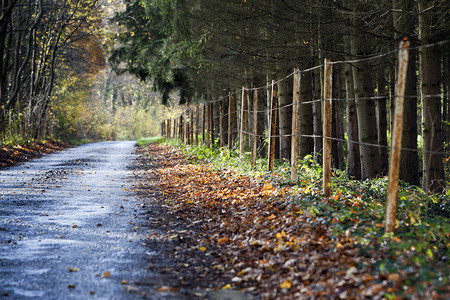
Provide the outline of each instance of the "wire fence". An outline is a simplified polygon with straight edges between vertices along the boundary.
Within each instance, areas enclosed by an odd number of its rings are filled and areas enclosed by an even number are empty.
[[[394,136],[400,134],[395,124],[396,112],[391,111],[391,142],[388,141],[386,132],[385,141],[381,143],[377,140],[362,140],[354,138],[345,138],[343,129],[338,135],[336,126],[339,122],[332,118],[331,108],[342,103],[348,106],[354,104],[363,105],[368,103],[373,104],[382,101],[390,101],[392,105],[397,100],[416,101],[420,99],[430,101],[442,101],[443,94],[430,94],[406,95],[400,91],[404,88],[406,75],[401,79],[401,68],[406,70],[402,63],[402,55],[408,56],[409,52],[431,47],[441,47],[450,43],[450,39],[436,43],[409,48],[404,46],[406,42],[401,45],[399,49],[358,59],[333,61],[327,60],[322,64],[306,69],[301,70],[297,69],[280,79],[259,87],[244,87],[219,98],[190,109],[183,113],[175,120],[164,121],[161,125],[161,134],[192,144],[201,142],[212,146],[217,138],[221,147],[228,146],[229,149],[239,149],[242,156],[251,145],[252,162],[256,162],[256,158],[265,147],[261,146],[261,140],[268,141],[267,158],[270,171],[272,169],[270,161],[274,159],[273,146],[277,139],[291,139],[290,148],[298,146],[298,139],[313,139],[322,143],[319,148],[325,151],[329,142],[338,142],[359,147],[362,152],[366,147],[390,150],[391,159],[396,150],[402,151],[421,152],[425,155],[441,157],[448,154],[442,143],[434,148],[422,149],[401,146],[401,137],[399,145],[393,142]],[[332,83],[333,76],[326,78],[326,68],[331,68],[331,73],[334,66],[339,65],[355,68],[355,64],[375,61],[383,58],[395,59],[398,68],[395,90],[391,88],[386,89],[385,94],[354,95],[348,94],[344,97],[334,94]],[[301,94],[302,75],[321,70],[324,82],[330,82],[330,91],[324,91],[327,85],[321,86],[321,98],[314,97],[314,90],[309,90],[309,95],[305,100]],[[298,122],[305,121],[289,119],[288,122],[292,122],[292,127],[284,128],[280,127],[281,117],[292,114],[294,119],[298,117],[299,113],[304,106],[309,106],[310,111],[319,110],[322,117],[310,116],[308,122],[313,122],[309,128],[309,132],[303,132]],[[293,80],[293,98],[281,103],[278,91],[280,84],[286,84],[286,80]],[[261,90],[266,91],[265,97],[270,101],[261,106],[260,97],[253,95]],[[298,157],[291,157],[292,163],[292,179],[297,180],[296,172]],[[334,135],[326,131],[324,126],[328,124],[336,129]],[[323,113],[328,104],[331,112]],[[327,184],[324,174],[324,189]],[[324,161],[328,159],[324,152]],[[219,109],[214,109],[218,103]],[[319,121],[322,126],[317,126]],[[364,118],[370,116],[358,116]]]

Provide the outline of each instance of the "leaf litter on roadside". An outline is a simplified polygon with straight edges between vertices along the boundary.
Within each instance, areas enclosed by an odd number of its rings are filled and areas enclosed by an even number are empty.
[[[276,189],[271,182],[264,182],[258,179],[238,175],[231,171],[212,171],[209,164],[200,165],[190,164],[173,148],[152,144],[147,147],[151,160],[157,162],[156,166],[147,170],[149,181],[158,187],[162,194],[165,207],[179,220],[184,220],[190,231],[189,238],[194,240],[190,244],[191,250],[198,249],[211,260],[209,266],[200,267],[198,273],[206,274],[219,272],[225,281],[215,288],[231,288],[242,291],[260,298],[302,299],[323,297],[342,298],[379,298],[388,297],[395,298],[398,291],[414,296],[417,292],[414,284],[407,284],[401,279],[406,279],[413,269],[404,270],[400,273],[379,272],[374,269],[374,263],[389,258],[371,248],[361,251],[362,245],[348,233],[337,237],[330,232],[329,224],[340,220],[321,218],[314,209],[301,210],[282,196],[289,192],[288,188],[283,190]],[[153,234],[148,238],[157,239],[169,239],[171,235],[159,235]],[[440,298],[431,288],[427,295]],[[185,254],[181,248],[173,250]]]

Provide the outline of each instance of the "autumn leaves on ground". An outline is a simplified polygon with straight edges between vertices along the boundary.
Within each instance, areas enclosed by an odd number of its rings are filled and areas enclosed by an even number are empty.
[[[293,200],[291,187],[277,188],[263,179],[243,177],[230,171],[212,171],[209,164],[189,164],[179,150],[166,146],[151,144],[140,148],[141,158],[147,166],[136,190],[154,193],[161,195],[157,199],[171,217],[172,221],[162,218],[155,219],[155,224],[164,223],[172,229],[150,235],[149,239],[155,243],[166,243],[172,239],[183,240],[169,254],[181,263],[165,271],[171,274],[182,274],[177,280],[173,280],[163,289],[178,290],[185,285],[207,287],[223,290],[229,289],[238,290],[256,298],[271,299],[275,298],[296,299],[328,297],[345,299],[358,298],[393,298],[404,295],[414,298],[441,298],[449,295],[448,287],[435,287],[425,282],[411,282],[411,278],[420,266],[416,264],[404,269],[389,271],[389,266],[379,268],[379,262],[391,259],[404,260],[406,254],[398,252],[399,258],[388,251],[383,251],[383,245],[364,247],[350,231],[335,235],[330,229],[330,225],[342,221],[333,218],[321,217],[313,211],[303,210]],[[401,240],[395,237],[387,242],[397,243]],[[440,266],[446,269],[445,257]],[[323,204],[330,200],[323,199]],[[351,205],[349,200],[345,205]],[[293,198],[302,196],[298,194]]]

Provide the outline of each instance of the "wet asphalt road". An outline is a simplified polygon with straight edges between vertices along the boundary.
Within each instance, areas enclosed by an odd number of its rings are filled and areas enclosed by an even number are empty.
[[[155,292],[155,288],[145,284],[158,277],[148,269],[146,258],[157,255],[157,251],[153,251],[145,246],[145,237],[150,233],[139,227],[145,223],[145,215],[139,208],[141,204],[132,192],[131,181],[132,172],[130,166],[133,159],[134,142],[104,142],[89,144],[50,155],[12,168],[0,170],[0,297],[7,299],[37,298],[42,299],[166,299],[174,296]],[[110,277],[104,276],[108,270]]]

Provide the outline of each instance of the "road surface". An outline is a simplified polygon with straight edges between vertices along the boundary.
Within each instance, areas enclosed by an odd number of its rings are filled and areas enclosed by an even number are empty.
[[[80,146],[57,153],[11,168],[0,170],[0,295],[8,299],[36,298],[41,299],[179,299],[180,295],[157,291],[158,275],[148,268],[147,260],[158,255],[158,249],[149,249],[144,242],[149,233],[145,226],[145,210],[132,191],[132,172],[130,167],[133,159],[134,142],[103,142]]]

